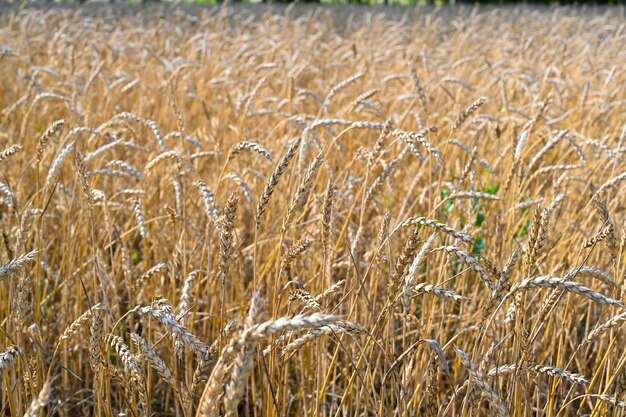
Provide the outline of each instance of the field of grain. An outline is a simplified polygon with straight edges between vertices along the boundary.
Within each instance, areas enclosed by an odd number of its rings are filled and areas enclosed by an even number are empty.
[[[521,416],[624,415],[626,384],[625,286],[626,196],[626,32],[623,9],[401,9],[278,8],[103,8],[5,8],[0,18],[0,416]]]

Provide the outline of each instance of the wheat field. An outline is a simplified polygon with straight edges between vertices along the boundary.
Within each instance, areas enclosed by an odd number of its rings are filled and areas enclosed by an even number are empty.
[[[626,30],[623,9],[376,9],[240,7],[202,8],[96,6],[83,8],[6,7],[0,14],[0,413],[5,416],[607,416],[626,414],[625,296],[626,286]]]

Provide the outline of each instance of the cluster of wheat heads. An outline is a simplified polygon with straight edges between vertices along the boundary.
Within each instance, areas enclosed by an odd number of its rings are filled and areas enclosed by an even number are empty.
[[[625,270],[626,32],[622,11],[448,10],[394,16],[326,10],[291,9],[264,12],[227,9],[21,9],[5,11],[0,17],[0,370],[2,415],[205,416],[509,415],[513,416],[614,415],[622,412],[626,379],[624,285]]]

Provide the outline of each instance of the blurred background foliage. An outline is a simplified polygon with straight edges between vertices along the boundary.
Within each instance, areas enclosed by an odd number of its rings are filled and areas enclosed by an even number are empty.
[[[63,4],[78,3],[157,3],[180,4],[219,4],[225,1],[233,3],[266,3],[285,4],[289,3],[318,4],[335,4],[339,5],[346,4],[375,5],[423,6],[460,5],[476,5],[480,4],[491,5],[543,5],[545,6],[556,5],[592,6],[597,5],[626,5],[626,0],[511,0],[294,0],[178,0],[25,0],[24,3],[59,3]],[[9,4],[13,1],[8,0]]]

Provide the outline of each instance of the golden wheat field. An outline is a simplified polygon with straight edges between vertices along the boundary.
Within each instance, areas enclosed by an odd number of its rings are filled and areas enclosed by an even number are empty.
[[[84,8],[4,8],[0,17],[0,416],[429,416],[624,416],[626,385],[626,282],[626,29],[623,9],[388,9],[232,7],[196,8],[96,6]]]

